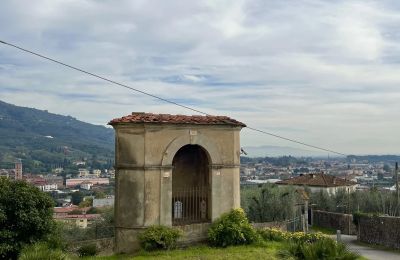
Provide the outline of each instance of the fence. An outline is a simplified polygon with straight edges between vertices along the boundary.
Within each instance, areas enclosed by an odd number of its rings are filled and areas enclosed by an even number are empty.
[[[306,227],[305,226],[306,224],[303,216],[305,215],[301,215],[286,221],[286,226],[287,231],[292,232],[302,231],[306,231]]]
[[[208,187],[195,187],[191,188],[173,189],[172,206],[173,211],[172,213],[173,225],[183,225],[197,223],[207,222],[209,219],[208,215],[209,197],[208,195],[209,191]]]

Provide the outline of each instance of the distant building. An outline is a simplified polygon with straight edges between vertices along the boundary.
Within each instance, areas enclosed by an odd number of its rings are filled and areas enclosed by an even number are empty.
[[[93,207],[101,207],[110,206],[114,206],[114,198],[115,200],[114,196],[110,196],[109,198],[99,199],[93,199]]]
[[[86,162],[84,161],[77,161],[73,162],[74,165],[79,166],[85,166],[86,164]]]
[[[81,183],[80,186],[81,189],[90,190],[93,185],[94,184],[89,181],[85,181]]]
[[[49,175],[44,177],[40,175],[41,176],[35,175],[25,175],[24,178],[27,182],[32,184],[40,189],[40,190],[45,191],[52,191],[64,186],[63,183],[63,178],[59,176],[57,176]]]
[[[349,192],[355,191],[357,183],[330,175],[327,175],[323,173],[317,174],[307,174],[281,181],[275,183],[278,185],[291,185],[295,187],[307,187],[313,192],[317,192],[322,190],[327,192],[330,194],[335,194],[338,190],[343,189]]]
[[[54,218],[55,220],[66,223],[74,224],[79,227],[82,228],[87,228],[90,223],[95,220],[101,218],[101,214],[72,214],[74,215],[56,216]]]
[[[40,190],[45,191],[49,191],[56,190],[58,189],[58,185],[55,183],[45,183],[45,184],[37,186]]]
[[[99,214],[86,214],[86,213],[90,208],[91,207],[79,208],[78,206],[72,205],[73,206],[65,207],[55,207],[53,210],[53,218],[58,221],[66,223],[74,224],[79,227],[82,228],[87,228],[87,227],[91,222],[92,221],[97,219],[101,217],[101,215]]]
[[[10,178],[10,171],[5,169],[0,169],[0,177],[3,177]]]
[[[92,169],[92,174],[96,176],[96,177],[100,177],[101,173],[102,173],[100,169],[94,169],[93,171]]]
[[[22,170],[22,163],[21,159],[18,159],[15,163],[15,179],[18,180],[22,180],[23,173]]]
[[[44,177],[47,183],[50,184],[55,184],[59,187],[57,188],[64,188],[64,180],[62,176],[52,175],[48,175]]]
[[[90,174],[89,170],[88,170],[84,168],[81,168],[77,171],[79,171],[79,177],[85,177],[89,175]]]
[[[58,167],[56,168],[55,168],[51,171],[53,172],[57,174],[58,174],[62,173],[64,169],[62,167]]]
[[[66,187],[73,187],[81,185],[82,183],[87,181],[92,183],[94,185],[108,185],[109,183],[109,179],[107,178],[74,178],[72,179],[66,179]]]

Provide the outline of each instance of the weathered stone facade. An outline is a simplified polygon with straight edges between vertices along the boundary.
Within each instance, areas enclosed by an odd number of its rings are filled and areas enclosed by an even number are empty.
[[[357,229],[354,223],[353,222],[353,217],[351,214],[347,214],[331,212],[317,210],[313,210],[312,213],[312,225],[313,225],[325,228],[329,228],[337,230],[341,230],[342,235],[343,234],[352,235],[356,235],[357,233]]]
[[[172,200],[174,175],[183,174],[175,171],[183,171],[184,164],[174,167],[176,154],[184,147],[191,146],[200,148],[207,156],[207,164],[196,168],[209,176],[204,177],[209,188],[208,223],[231,209],[240,207],[240,180],[239,176],[240,158],[240,130],[245,125],[232,123],[218,123],[207,124],[206,120],[199,123],[169,121],[165,122],[145,122],[135,119],[135,121],[111,121],[116,133],[116,161],[115,228],[115,252],[120,253],[128,253],[136,251],[138,247],[137,234],[150,225],[162,225],[173,226],[173,209]],[[187,240],[197,237],[204,237],[206,230],[202,224],[192,224],[197,226],[181,228],[197,234],[191,238],[186,234]],[[184,181],[183,176],[180,182]]]

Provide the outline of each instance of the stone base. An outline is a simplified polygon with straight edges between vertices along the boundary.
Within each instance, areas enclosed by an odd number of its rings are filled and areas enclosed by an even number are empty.
[[[140,245],[137,236],[141,233],[145,231],[145,228],[130,228],[132,229],[124,228],[115,228],[115,242],[114,253],[122,253],[131,254],[136,252],[140,250]],[[184,247],[206,241],[209,227],[210,227],[211,223],[199,223],[195,224],[185,225],[172,227],[182,230],[183,234],[182,238],[178,242],[178,247]]]
[[[114,251],[115,253],[130,254],[134,253],[140,250],[140,246],[137,236],[145,230],[144,228],[136,228],[132,229],[122,228],[115,228],[115,244]]]

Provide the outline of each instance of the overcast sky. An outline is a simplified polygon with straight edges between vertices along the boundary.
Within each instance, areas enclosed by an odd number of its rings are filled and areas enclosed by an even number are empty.
[[[215,115],[227,115],[254,127],[345,153],[366,154],[400,154],[400,3],[396,1],[315,1],[311,0],[275,1],[258,0],[246,1],[171,1],[127,1],[52,0],[30,1],[2,0],[0,4],[0,39],[30,49],[154,94]],[[0,99],[13,104],[44,109],[92,123],[105,125],[110,119],[128,114],[133,111],[189,114],[193,112],[161,102],[28,55],[4,45],[0,45]],[[242,135],[242,146],[273,145],[300,147],[287,142],[244,129]]]

